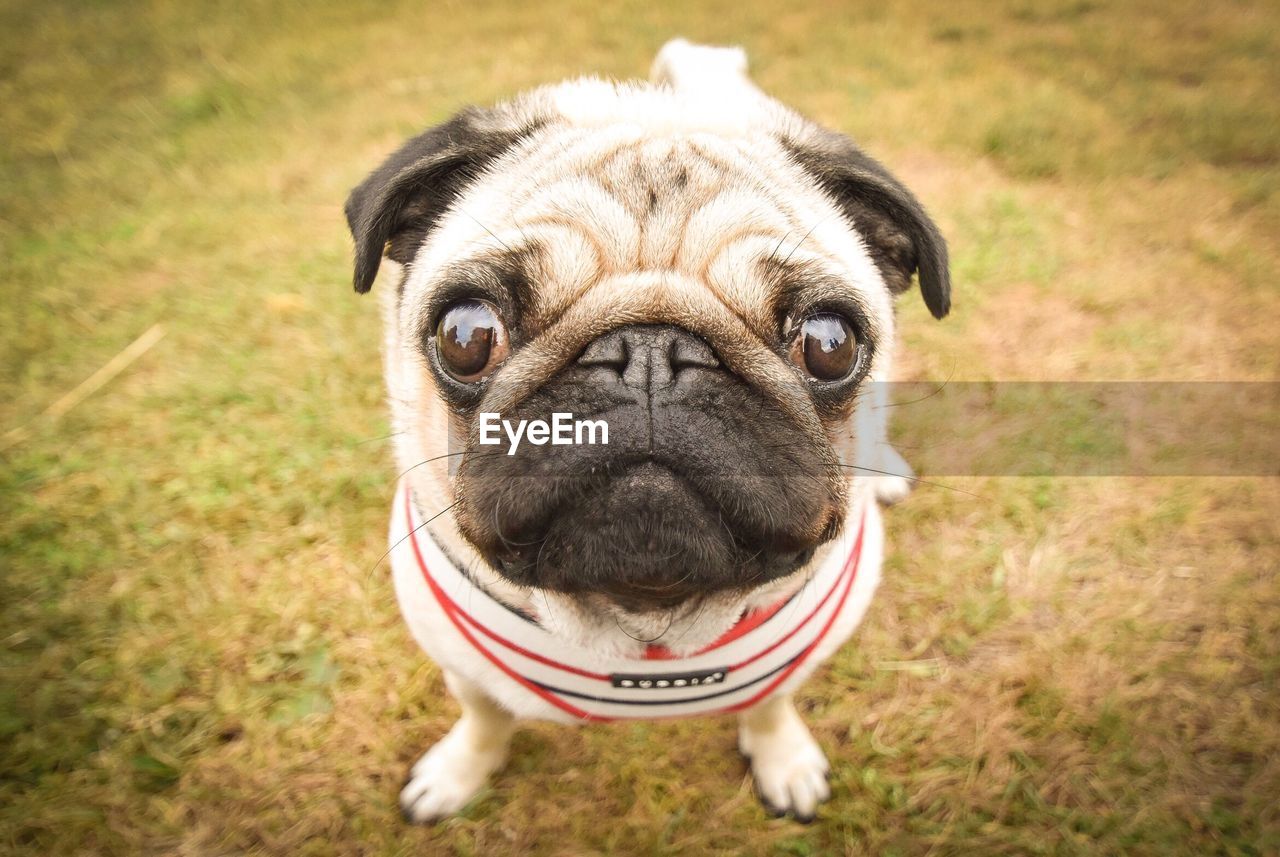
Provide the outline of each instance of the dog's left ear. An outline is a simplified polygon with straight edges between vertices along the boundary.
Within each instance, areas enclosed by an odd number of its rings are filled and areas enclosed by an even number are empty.
[[[536,119],[522,120],[506,110],[467,108],[448,121],[409,140],[349,194],[344,211],[355,242],[354,285],[356,292],[367,293],[374,283],[383,254],[402,264],[410,261],[429,232],[470,184],[495,160],[542,124]]]
[[[843,212],[865,241],[872,257],[890,289],[896,294],[909,288],[913,274],[918,272],[921,292],[927,307],[935,318],[941,319],[949,313],[951,284],[946,242],[918,200],[882,165],[861,151],[849,138],[837,133],[816,129],[798,137],[784,137],[781,141],[796,162],[813,176]]]

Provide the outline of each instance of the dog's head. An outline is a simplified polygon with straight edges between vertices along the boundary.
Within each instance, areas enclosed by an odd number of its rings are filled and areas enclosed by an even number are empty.
[[[366,293],[383,267],[387,318],[387,365],[400,461],[432,512],[447,508],[438,537],[471,571],[590,626],[595,618],[645,617],[697,612],[706,631],[686,636],[691,645],[721,632],[750,596],[800,573],[843,524],[855,471],[850,469],[860,389],[884,372],[895,331],[892,298],[918,277],[925,302],[939,319],[949,311],[949,282],[945,242],[912,194],[844,137],[821,129],[756,91],[744,78],[732,92],[581,81],[536,91],[496,109],[469,110],[409,141],[351,193],[346,210],[356,247],[355,288]],[[553,424],[561,413],[560,444],[530,432],[515,446],[498,424]]]

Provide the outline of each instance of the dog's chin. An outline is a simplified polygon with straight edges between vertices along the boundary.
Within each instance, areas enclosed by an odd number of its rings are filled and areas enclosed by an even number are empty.
[[[707,608],[706,604],[739,601],[761,586],[794,573],[810,561],[819,539],[801,539],[751,531],[720,509],[674,470],[650,462],[634,466],[601,484],[567,495],[539,528],[520,528],[518,538],[507,538],[485,557],[511,582],[524,587],[576,597],[583,608],[612,616],[631,617],[638,636],[653,636],[654,625]],[[542,498],[535,485],[526,496],[527,508],[536,508]],[[740,502],[749,502],[751,495],[743,494]]]
[[[687,655],[709,646],[727,632],[750,607],[767,597],[766,593],[718,593],[692,597],[676,605],[666,608],[629,609],[614,598],[594,593],[572,594],[544,590],[536,592],[533,602],[543,626],[563,639],[606,656],[634,657],[651,645],[664,647],[677,656]],[[775,584],[761,589],[769,591],[778,588]]]

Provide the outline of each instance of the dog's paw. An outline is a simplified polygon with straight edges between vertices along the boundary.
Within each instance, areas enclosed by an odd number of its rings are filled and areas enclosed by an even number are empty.
[[[901,476],[887,476],[885,477],[877,477],[875,481],[875,496],[880,503],[886,506],[891,506],[905,499],[910,493],[912,486],[911,482],[908,478]]]
[[[884,505],[891,506],[906,498],[911,491],[914,478],[914,472],[904,459],[892,448],[888,448],[883,454],[882,462],[877,469],[892,475],[883,475],[874,477],[874,489],[877,500]]]
[[[814,819],[818,805],[830,798],[830,789],[827,779],[829,764],[823,752],[804,726],[796,721],[773,733],[759,733],[744,729],[739,734],[739,749],[749,760],[758,796],[767,811],[776,817],[790,814],[799,821],[809,822]]]
[[[471,746],[464,731],[456,726],[416,762],[398,799],[401,810],[407,820],[416,823],[431,823],[457,813],[478,794],[505,759],[505,751],[480,751]]]

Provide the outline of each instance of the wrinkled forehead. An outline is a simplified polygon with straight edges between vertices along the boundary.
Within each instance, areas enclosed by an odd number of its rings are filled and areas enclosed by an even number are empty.
[[[859,303],[872,321],[889,317],[890,297],[862,242],[819,189],[768,136],[726,138],[705,132],[654,135],[635,125],[604,128],[558,128],[536,136],[501,159],[463,195],[413,266],[411,291],[428,292],[473,261],[479,267],[496,258],[518,256],[527,283],[521,309],[526,325],[535,330],[547,327],[595,290],[608,291],[623,322],[708,310],[732,314],[759,337],[776,332],[778,307],[795,292],[836,292]],[[806,277],[775,275],[783,271],[807,271]]]

